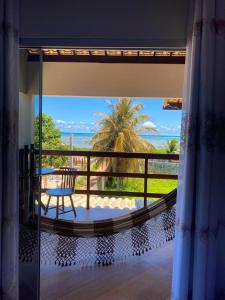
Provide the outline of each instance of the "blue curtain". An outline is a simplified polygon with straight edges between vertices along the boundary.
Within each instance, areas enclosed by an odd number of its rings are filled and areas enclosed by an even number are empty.
[[[185,79],[185,85],[181,147],[181,167],[178,191],[176,233],[173,275],[172,299],[182,300],[189,299],[203,300],[210,299],[225,299],[225,0],[197,0],[192,2],[190,13],[187,48]]]
[[[18,55],[19,51],[18,34],[18,18],[17,16],[19,9],[17,0],[0,0],[0,286],[0,299],[18,299],[18,206],[18,181],[19,177],[18,172],[18,99],[19,95],[18,84]]]

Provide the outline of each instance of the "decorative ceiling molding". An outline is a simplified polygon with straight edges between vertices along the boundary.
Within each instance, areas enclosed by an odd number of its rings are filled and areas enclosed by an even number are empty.
[[[145,50],[131,49],[54,49],[51,48],[47,49],[42,49],[43,57],[43,61],[57,61],[92,62],[125,62],[148,63],[178,63],[185,64],[185,59],[186,51],[182,50],[175,50],[149,49]],[[28,51],[28,60],[37,60],[39,53],[39,49],[30,48],[26,51]]]
[[[181,110],[182,108],[182,104],[184,100],[183,98],[166,98],[164,99],[163,108],[165,110]]]

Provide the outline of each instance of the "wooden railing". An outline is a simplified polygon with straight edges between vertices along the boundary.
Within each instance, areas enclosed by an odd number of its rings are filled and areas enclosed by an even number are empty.
[[[148,179],[177,179],[178,175],[164,174],[156,174],[150,173],[149,166],[149,160],[171,161],[175,162],[179,162],[179,155],[175,154],[164,154],[142,153],[109,152],[89,151],[82,151],[60,150],[42,150],[42,155],[49,156],[53,156],[86,157],[86,170],[77,170],[75,174],[86,177],[86,190],[76,189],[76,194],[83,194],[87,195],[87,208],[91,207],[90,206],[90,195],[111,196],[128,196],[139,197],[144,198],[144,205],[147,206],[147,198],[151,197],[158,198],[165,194],[159,193],[152,193],[148,192]],[[144,168],[143,173],[126,173],[118,172],[96,171],[91,171],[91,159],[98,158],[100,157],[117,158],[136,159],[140,159],[144,160]],[[123,191],[119,190],[115,191],[101,190],[95,190],[90,188],[90,180],[91,176],[113,177],[126,178],[140,178],[144,180],[144,191],[142,192]],[[61,170],[57,170],[52,174],[58,175],[62,174],[66,171]]]

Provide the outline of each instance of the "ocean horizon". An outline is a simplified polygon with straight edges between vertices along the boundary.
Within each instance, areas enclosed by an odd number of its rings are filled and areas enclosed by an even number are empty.
[[[61,132],[62,141],[67,144],[70,144],[71,137],[72,139],[72,145],[76,147],[83,148],[91,148],[91,146],[90,141],[93,136],[96,133],[92,132],[86,132],[82,133],[74,132]],[[178,141],[179,142],[180,140],[180,136],[166,135],[143,135],[145,134],[141,135],[140,136],[145,139],[152,144],[157,148],[160,148],[165,146],[167,142],[168,141],[174,139]]]

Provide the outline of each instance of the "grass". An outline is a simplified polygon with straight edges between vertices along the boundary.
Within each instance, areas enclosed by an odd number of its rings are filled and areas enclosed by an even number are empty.
[[[159,193],[166,194],[168,193],[177,187],[177,180],[171,179],[149,179],[148,182],[148,193]],[[120,189],[120,191],[139,192],[144,192],[144,180],[139,178],[131,178],[124,180],[124,181]],[[105,189],[107,190],[114,191],[118,190],[116,186],[112,186],[114,187],[109,187]],[[134,197],[130,197],[128,198],[132,198]]]
[[[73,147],[73,150],[78,151],[88,151],[92,150],[92,149],[84,147]]]
[[[177,187],[177,180],[171,179],[170,180],[166,179],[150,179],[148,183],[148,192],[157,193],[168,193]]]
[[[177,180],[173,179],[149,179],[148,182],[148,193],[160,193],[164,194],[168,193],[177,187]],[[143,192],[144,190],[144,180],[139,178],[130,178],[126,180],[125,179],[120,189],[121,191],[138,192]],[[81,188],[85,186],[86,184],[86,177],[84,176],[79,176],[77,181],[76,182],[76,188]],[[106,190],[114,191],[118,190],[117,189],[116,185],[112,187],[107,187]]]
[[[167,152],[165,147],[158,147],[160,148],[155,148],[154,153],[159,154],[166,154]]]
[[[76,179],[75,189],[86,189],[86,176],[78,176],[77,181]]]
[[[148,193],[159,193],[166,194],[168,193],[177,187],[177,180],[171,179],[172,180],[164,179],[149,179],[148,182]],[[130,178],[123,181],[122,187],[118,190],[122,191],[133,192],[143,192],[144,190],[144,180],[139,178]],[[86,177],[84,176],[79,176],[77,181],[76,182],[76,189],[86,189]],[[115,186],[113,187],[109,187],[105,188],[105,190],[112,191],[116,191],[119,189]],[[133,196],[125,197],[121,196],[121,198],[128,198],[133,199],[134,197]],[[157,200],[157,198],[151,198],[148,200]]]

